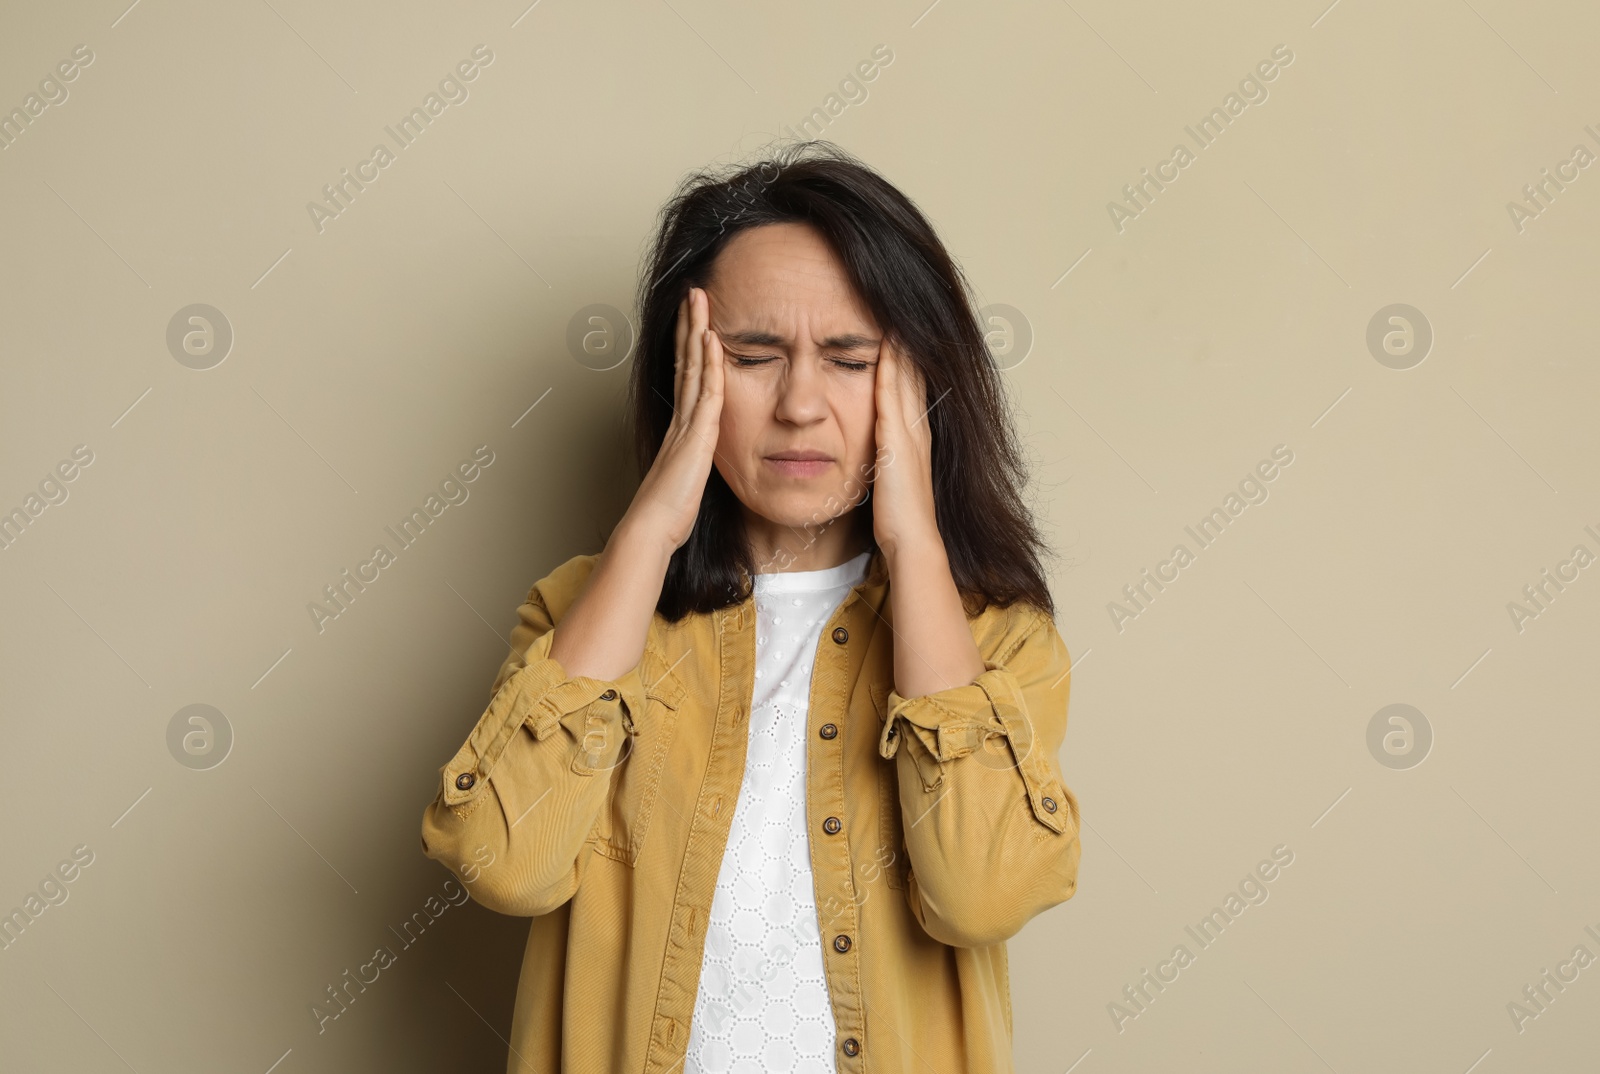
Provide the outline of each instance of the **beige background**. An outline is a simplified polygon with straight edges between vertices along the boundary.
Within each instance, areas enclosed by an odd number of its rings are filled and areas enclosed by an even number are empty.
[[[745,158],[802,121],[879,44],[895,58],[825,129],[923,205],[981,293],[1034,338],[1025,359],[996,336],[1034,468],[1033,496],[1061,555],[1051,576],[1076,666],[1063,766],[1085,820],[1080,892],[1011,942],[1019,1071],[1574,1071],[1592,1066],[1600,1038],[1600,967],[1590,966],[1520,1031],[1507,1006],[1580,945],[1600,957],[1594,707],[1600,567],[1589,567],[1519,632],[1506,606],[1581,544],[1600,554],[1593,325],[1600,170],[1587,169],[1519,232],[1505,206],[1600,130],[1594,8],[1510,0],[1187,4],[925,2],[762,6],[724,3],[216,4],[6,5],[0,32],[0,108],[14,109],[81,43],[96,57],[0,159],[0,511],[18,507],[80,443],[95,459],[0,557],[5,780],[0,910],[20,905],[62,857],[85,845],[95,859],[0,958],[0,1065],[9,1071],[499,1070],[526,922],[453,907],[322,1034],[308,1007],[439,891],[448,874],[421,855],[417,827],[442,765],[479,714],[527,586],[569,556],[599,549],[632,490],[619,435],[626,364],[597,373],[567,351],[568,322],[590,303],[626,309],[657,208],[686,170]],[[481,443],[496,459],[419,541],[319,634],[306,608]],[[319,234],[306,209],[480,43],[495,59],[416,143]],[[1120,233],[1106,208],[1281,43],[1295,58],[1234,124]],[[1118,630],[1107,608],[1281,443],[1295,460],[1143,613]],[[193,302],[216,307],[236,334],[225,361],[196,371],[168,352],[167,323]],[[1421,310],[1435,337],[1425,361],[1397,371],[1368,352],[1367,323],[1394,302]],[[222,764],[192,771],[168,752],[168,722],[197,702],[221,711],[235,738]],[[1424,764],[1392,769],[1367,747],[1373,714],[1395,702],[1419,709],[1434,736]],[[1186,934],[1279,844],[1295,859],[1208,949]],[[1143,1013],[1119,1027],[1108,1006],[1183,943],[1195,958]]]

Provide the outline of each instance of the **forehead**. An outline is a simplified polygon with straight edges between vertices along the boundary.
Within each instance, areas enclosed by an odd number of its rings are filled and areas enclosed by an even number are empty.
[[[803,330],[820,338],[848,333],[875,337],[877,325],[851,284],[844,267],[822,236],[806,224],[782,223],[749,228],[734,236],[716,258],[708,288],[712,293],[712,321],[717,330],[727,338],[755,333],[770,337],[769,342],[784,342],[793,331]]]

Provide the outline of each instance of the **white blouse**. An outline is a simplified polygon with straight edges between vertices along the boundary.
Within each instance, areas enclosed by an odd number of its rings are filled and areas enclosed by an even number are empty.
[[[813,662],[823,627],[853,586],[866,578],[869,550],[831,569],[754,574],[753,591],[757,614],[755,675],[746,766],[709,917],[702,968],[684,1068],[686,1074],[834,1074],[835,1029],[824,969],[824,956],[811,867],[806,809],[806,724]]]

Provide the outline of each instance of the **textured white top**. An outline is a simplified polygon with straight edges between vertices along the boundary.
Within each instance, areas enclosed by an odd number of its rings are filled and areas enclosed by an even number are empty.
[[[710,911],[701,975],[684,1068],[686,1074],[832,1074],[835,1070],[835,1027],[824,969],[824,955],[811,866],[806,808],[806,725],[813,662],[823,626],[852,588],[866,577],[870,550],[830,569],[754,574],[753,591],[757,613],[755,682],[750,711],[747,762]]]

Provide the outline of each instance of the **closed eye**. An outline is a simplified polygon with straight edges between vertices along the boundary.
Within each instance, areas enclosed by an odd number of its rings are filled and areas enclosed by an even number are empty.
[[[779,359],[775,356],[744,356],[727,352],[738,367],[758,367]],[[858,372],[871,368],[872,363],[832,357],[831,361],[841,368],[851,372]]]

